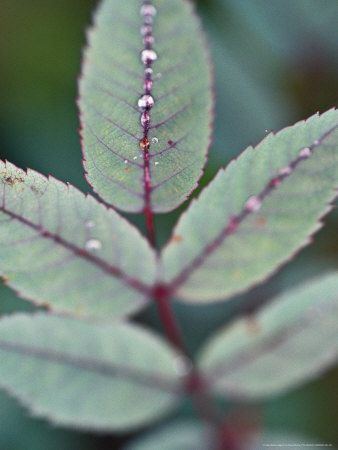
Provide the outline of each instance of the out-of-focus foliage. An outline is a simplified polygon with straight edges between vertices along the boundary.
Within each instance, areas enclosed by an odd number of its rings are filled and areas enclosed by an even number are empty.
[[[338,45],[336,19],[338,15],[338,2],[333,0],[198,0],[198,8],[205,26],[214,62],[216,79],[215,90],[217,99],[214,144],[211,149],[209,162],[202,184],[210,180],[220,165],[224,165],[250,143],[256,144],[271,129],[276,130],[337,104],[338,90]],[[77,130],[79,126],[75,104],[76,84],[84,41],[84,31],[96,2],[92,0],[2,0],[0,7],[0,142],[0,158],[8,159],[21,167],[29,166],[45,174],[50,173],[65,181],[69,181],[87,192],[89,188],[82,176],[83,169],[80,163],[80,148]],[[195,351],[216,326],[223,326],[229,319],[243,310],[249,312],[257,305],[289,286],[311,278],[336,265],[338,250],[336,235],[338,214],[331,214],[327,226],[316,236],[314,244],[300,255],[267,284],[235,299],[226,305],[196,306],[177,305],[176,309],[188,337],[188,345]],[[337,373],[333,371],[324,377],[279,398],[264,403],[261,408],[262,422],[265,428],[273,427],[312,435],[327,443],[335,443],[334,384]],[[0,450],[42,450],[55,447],[70,450],[77,448],[94,450],[118,448],[115,440],[103,437],[97,438],[52,428],[44,422],[29,419],[14,402],[0,394]],[[29,307],[5,287],[0,286],[0,310],[2,314]],[[180,210],[168,216],[157,218],[162,242],[166,240]],[[151,310],[141,318],[149,323],[155,323],[155,312]]]

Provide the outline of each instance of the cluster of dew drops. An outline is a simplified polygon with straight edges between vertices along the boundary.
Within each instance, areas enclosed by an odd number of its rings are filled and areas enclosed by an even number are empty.
[[[141,124],[144,131],[144,135],[140,142],[140,146],[143,151],[147,151],[151,145],[148,138],[148,134],[151,118],[150,111],[155,103],[153,96],[151,94],[153,83],[152,75],[153,75],[152,63],[157,60],[157,54],[152,47],[155,41],[152,31],[153,20],[157,13],[156,8],[147,1],[141,6],[140,14],[143,19],[143,24],[140,31],[143,39],[144,48],[141,52],[141,60],[145,67],[144,74],[145,76],[143,85],[144,93],[138,101],[138,106],[142,112],[141,117]],[[159,139],[155,136],[152,140],[152,144],[157,144]],[[155,162],[155,166],[160,163]]]

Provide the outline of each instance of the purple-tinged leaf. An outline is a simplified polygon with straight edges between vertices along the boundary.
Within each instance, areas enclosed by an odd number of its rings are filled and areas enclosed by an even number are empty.
[[[105,207],[90,196],[86,197],[78,190],[53,178],[48,179],[30,169],[27,173],[10,164],[0,161],[0,274],[8,286],[16,290],[21,297],[30,300],[39,305],[47,306],[57,312],[108,319],[132,313],[144,306],[149,298],[149,292],[155,279],[155,256],[149,245],[136,229],[114,211]]]
[[[331,110],[321,116],[317,115],[274,134],[268,135],[257,147],[246,150],[224,170],[220,171],[217,176],[183,215],[175,228],[173,236],[163,253],[163,279],[177,297],[190,302],[206,302],[225,299],[248,289],[265,279],[273,273],[297,251],[312,241],[310,236],[322,226],[320,219],[331,210],[330,203],[336,198],[338,183],[338,111]]]
[[[178,376],[175,370],[175,360],[178,356],[167,344],[154,334],[135,325],[121,323],[109,324],[96,324],[39,313],[32,315],[19,314],[0,320],[0,385],[29,408],[34,416],[46,418],[54,424],[98,431],[127,431],[155,421],[171,410],[179,400],[180,389]]]
[[[337,321],[338,305],[338,273],[335,272],[305,284],[277,297],[271,304],[249,318],[238,320],[218,333],[207,342],[201,354],[199,365],[206,374],[215,392],[232,398],[253,399],[276,395],[317,376],[337,361],[338,351],[338,325]]]
[[[155,0],[143,3],[139,0],[104,0],[96,13],[94,28],[90,30],[88,37],[89,44],[85,54],[83,73],[80,83],[80,97],[79,104],[81,113],[84,162],[88,181],[105,201],[124,211],[135,212],[149,211],[156,212],[166,212],[172,210],[185,200],[196,186],[206,160],[206,156],[209,140],[212,103],[210,65],[198,21],[189,3],[181,0]]]

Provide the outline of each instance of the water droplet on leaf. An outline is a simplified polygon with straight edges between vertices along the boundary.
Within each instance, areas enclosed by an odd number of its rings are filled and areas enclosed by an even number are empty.
[[[153,144],[157,144],[159,141],[160,140],[156,137],[154,137],[153,136],[152,141]]]
[[[143,40],[143,44],[147,46],[149,46],[153,44],[154,44],[155,40],[153,36],[151,35],[147,35],[145,36],[144,36]]]
[[[279,171],[279,174],[283,176],[285,176],[291,174],[292,170],[292,168],[288,166],[284,168]]]
[[[261,205],[261,201],[258,197],[254,196],[253,196],[249,198],[246,204],[246,210],[250,212],[256,212],[260,209]]]
[[[146,36],[144,35],[151,34],[152,30],[152,29],[151,25],[143,25],[140,29],[141,35]]]
[[[156,8],[152,5],[146,4],[148,5],[145,5],[141,6],[140,11],[141,16],[151,16],[155,17],[157,13],[157,12]]]
[[[102,245],[100,241],[95,239],[91,239],[87,241],[85,245],[86,250],[100,250],[102,247]]]
[[[153,73],[153,69],[151,68],[146,68],[145,71],[145,75],[147,76],[151,76]]]
[[[154,166],[159,165],[159,162],[156,161],[154,164],[156,165]]]
[[[155,51],[150,49],[146,49],[141,52],[141,60],[144,64],[148,64],[157,60],[157,55]]]
[[[144,95],[139,99],[138,104],[139,108],[143,109],[143,110],[147,109],[151,109],[154,105],[154,101],[153,97],[147,94],[145,95]]]
[[[140,145],[141,149],[145,151],[146,150],[148,150],[150,145],[148,138],[144,137],[146,138],[144,138],[140,141]]]
[[[152,80],[148,79],[146,80],[145,81],[143,87],[145,91],[146,91],[150,92],[152,88],[153,84]]]
[[[89,220],[85,222],[85,227],[88,229],[92,228],[96,225],[95,224],[92,220]]]
[[[145,127],[149,125],[150,121],[150,114],[148,112],[144,112],[141,116],[141,123],[143,127]]]
[[[303,148],[300,152],[299,156],[302,158],[306,158],[310,157],[311,153],[311,152],[310,148],[306,147],[307,148]]]

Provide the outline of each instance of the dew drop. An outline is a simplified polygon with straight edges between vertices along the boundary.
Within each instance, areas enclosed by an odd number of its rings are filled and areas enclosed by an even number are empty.
[[[146,68],[145,71],[145,75],[147,76],[151,76],[153,73],[153,69],[151,68]]]
[[[157,160],[154,164],[155,166],[160,164],[159,163]]]
[[[140,11],[141,16],[156,16],[157,12],[156,8],[152,5],[148,5],[150,4],[141,6]]]
[[[284,168],[279,171],[279,174],[283,176],[290,175],[292,171],[292,168],[288,166]]]
[[[315,140],[313,143],[313,145],[317,146],[318,145],[320,144],[319,140]]]
[[[190,360],[187,358],[182,356],[178,356],[174,361],[174,367],[176,374],[182,377],[187,375],[191,372],[192,368],[192,364]]]
[[[146,150],[148,150],[150,145],[148,138],[144,137],[146,138],[144,138],[140,141],[140,145],[141,149],[145,151]]]
[[[144,35],[151,34],[152,30],[152,29],[151,25],[143,25],[140,29],[141,35],[146,36]]]
[[[143,44],[147,46],[148,45],[152,45],[155,41],[154,37],[151,35],[148,35],[144,36],[143,40]]]
[[[141,115],[141,125],[144,127],[148,126],[150,122],[150,115],[147,111],[145,112]]]
[[[92,228],[96,225],[95,224],[92,220],[89,220],[85,222],[85,227],[88,229]]]
[[[144,110],[149,109],[151,109],[154,105],[154,101],[153,97],[147,94],[141,97],[138,102],[138,107]]]
[[[306,147],[307,148],[303,148],[300,152],[299,156],[302,158],[306,158],[310,157],[311,153],[311,152],[310,148]]]
[[[102,247],[102,245],[100,241],[95,239],[91,239],[87,241],[85,245],[86,250],[100,250]]]
[[[152,141],[153,144],[157,144],[159,141],[160,140],[156,137],[154,137],[153,136]]]
[[[144,16],[144,24],[147,25],[152,25],[153,21],[153,17],[148,15],[149,16]]]
[[[136,160],[137,158],[137,156],[135,156],[134,155],[133,160]]]
[[[143,87],[145,91],[146,91],[150,92],[152,88],[153,84],[152,80],[148,79],[146,80],[145,81]]]
[[[261,201],[258,197],[254,196],[253,196],[249,198],[246,204],[246,210],[250,212],[256,212],[260,209],[261,205]]]
[[[124,163],[127,164],[128,162],[128,160],[124,160]]]
[[[144,64],[148,64],[157,60],[157,55],[155,51],[150,49],[146,49],[141,52],[141,60]]]

